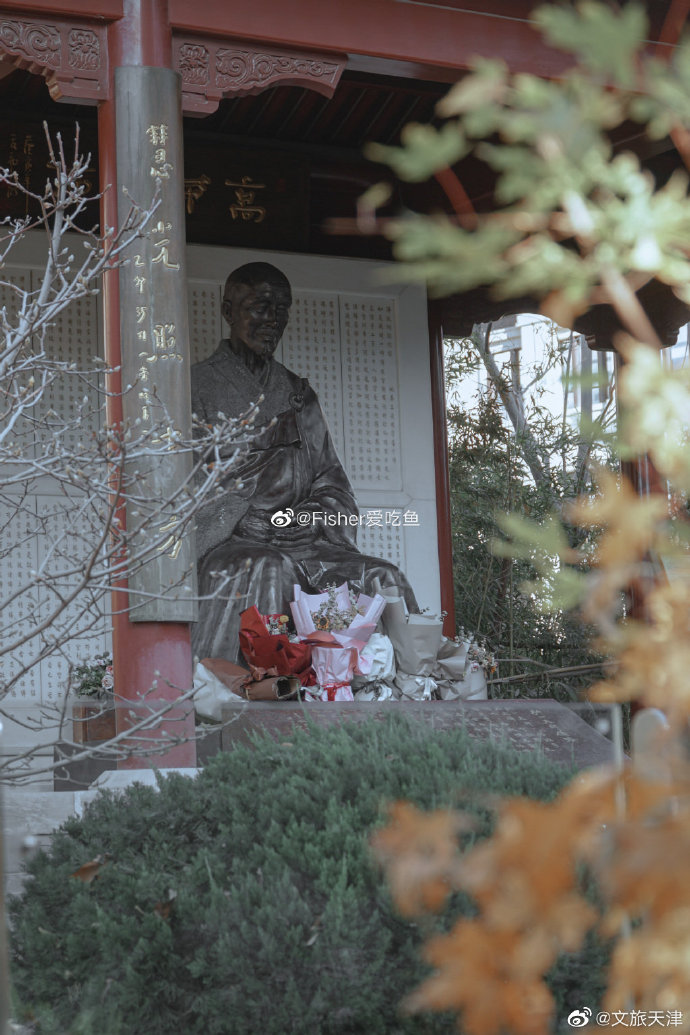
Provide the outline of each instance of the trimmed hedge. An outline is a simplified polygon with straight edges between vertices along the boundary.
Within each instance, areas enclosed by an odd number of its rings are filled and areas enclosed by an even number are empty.
[[[490,813],[481,795],[497,793],[552,799],[572,773],[542,759],[469,739],[461,729],[442,733],[392,714],[386,721],[296,732],[279,743],[266,736],[214,758],[194,781],[174,775],[159,781],[159,791],[138,784],[122,795],[103,793],[80,820],[70,819],[55,835],[49,852],[37,855],[28,865],[29,878],[23,894],[9,904],[13,927],[13,980],[18,997],[43,1032],[76,1035],[291,1035],[456,1032],[449,1015],[401,1016],[397,1005],[426,972],[417,952],[424,937],[473,907],[459,896],[450,912],[419,927],[397,917],[367,844],[372,829],[384,820],[382,802],[403,798],[429,809],[461,801],[481,818],[479,837],[490,831]],[[553,972],[559,1011],[596,1003],[602,959],[597,951],[593,959],[561,960]],[[88,884],[69,875],[88,861],[107,856],[95,880]]]

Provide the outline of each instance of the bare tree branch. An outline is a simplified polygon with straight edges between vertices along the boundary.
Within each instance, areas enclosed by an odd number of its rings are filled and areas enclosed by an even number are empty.
[[[543,455],[540,445],[533,433],[526,416],[524,406],[524,396],[512,386],[502,373],[490,349],[489,341],[492,327],[491,323],[484,325],[475,325],[470,339],[482,360],[490,382],[496,390],[514,429],[519,447],[537,486],[550,492],[549,459]]]
[[[44,662],[59,663],[65,675],[53,702],[35,701],[36,714],[22,720],[29,730],[53,728],[56,741],[72,742],[66,728],[72,671],[91,642],[99,655],[108,632],[113,590],[192,530],[198,509],[235,486],[234,468],[252,434],[257,409],[212,428],[195,423],[192,436],[185,436],[160,399],[153,394],[151,424],[109,425],[105,412],[107,375],[114,373],[98,356],[88,363],[70,363],[47,336],[60,314],[80,299],[99,294],[101,274],[124,263],[126,247],[147,233],[159,199],[144,209],[133,202],[120,228],[84,229],[86,205],[100,197],[88,193],[85,177],[91,157],[80,155],[78,128],[73,159],[68,161],[60,136],[53,143],[47,131],[52,170],[43,195],[30,193],[13,172],[0,168],[0,181],[23,193],[34,216],[0,222],[0,271],[7,268],[18,244],[29,234],[45,234],[45,261],[35,288],[0,273],[0,288],[6,301],[0,310],[0,562],[11,577],[0,582],[0,715],[12,716],[12,704],[25,682]],[[180,739],[170,732],[170,713],[194,693],[183,686],[176,702],[160,702],[155,686],[144,689],[132,727],[98,749],[119,758],[165,751]],[[65,763],[46,764],[34,746],[0,764],[0,781],[25,781]],[[186,457],[188,473],[168,496],[153,494],[144,476],[147,468],[179,456]],[[161,588],[160,594],[174,596],[186,576],[182,572],[176,584]],[[164,519],[173,511],[176,519],[173,531]],[[79,744],[77,759],[90,751]],[[222,592],[226,582],[221,578],[216,592]],[[26,564],[30,552],[37,560]]]

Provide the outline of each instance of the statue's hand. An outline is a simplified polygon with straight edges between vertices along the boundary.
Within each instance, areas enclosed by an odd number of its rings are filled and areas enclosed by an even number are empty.
[[[300,506],[295,513],[295,517],[290,525],[274,529],[272,540],[276,546],[281,547],[299,546],[311,543],[317,538],[318,529],[312,519],[313,511]],[[309,516],[309,520],[304,519],[305,514]]]
[[[267,542],[272,540],[275,529],[270,520],[270,512],[260,510],[251,506],[238,523],[235,529],[237,533],[244,537],[261,542]]]
[[[313,542],[318,534],[318,527],[312,520],[313,513],[319,509],[319,505],[306,502],[298,507],[290,525],[285,526],[275,525],[271,520],[272,512],[250,507],[234,529],[238,535],[255,541],[269,543],[281,548],[295,547]],[[300,515],[309,514],[309,521]]]

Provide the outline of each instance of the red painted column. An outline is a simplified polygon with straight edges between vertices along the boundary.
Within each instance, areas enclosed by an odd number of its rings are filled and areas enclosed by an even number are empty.
[[[432,303],[429,307],[429,328],[433,434],[435,465],[437,528],[441,590],[441,608],[446,614],[443,628],[445,636],[454,637],[456,633],[455,620],[452,539],[451,515],[445,390],[443,356],[443,330],[438,309]]]
[[[189,624],[173,622],[131,622],[127,613],[128,598],[125,583],[119,582],[112,594],[113,623],[113,656],[117,698],[117,732],[129,729],[133,720],[126,700],[135,701],[154,687],[150,697],[159,702],[175,702],[192,684],[192,659]],[[171,35],[166,0],[124,0],[124,17],[109,27],[110,99],[101,103],[99,110],[99,155],[101,190],[106,190],[101,205],[101,226],[117,226],[116,128],[114,92],[114,68],[125,65],[172,67]],[[157,732],[136,734],[142,739],[129,743],[133,754],[119,763],[120,768],[137,769],[152,764],[160,768],[196,766],[196,745],[194,739],[194,716],[189,703],[171,708]],[[106,359],[109,368],[122,367],[118,273],[116,269],[104,275],[103,300]],[[108,421],[116,425],[122,422],[122,381],[119,369],[109,377]],[[163,752],[154,750],[153,738],[164,738],[172,745]],[[120,517],[124,521],[124,507]]]

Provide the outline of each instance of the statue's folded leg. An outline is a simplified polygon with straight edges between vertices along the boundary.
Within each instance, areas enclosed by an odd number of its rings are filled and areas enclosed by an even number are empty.
[[[355,589],[373,595],[377,579],[384,588],[397,588],[404,599],[410,612],[419,611],[415,595],[404,574],[392,562],[323,541],[300,547],[289,554],[269,545],[235,537],[206,554],[199,565],[199,592],[201,597],[199,619],[192,630],[192,648],[196,657],[221,657],[234,662],[242,659],[239,647],[240,612],[255,604],[261,613],[290,613],[289,606],[294,597],[294,585],[299,584],[306,592],[322,592],[328,584],[347,582]],[[213,572],[226,573],[221,592],[216,592],[219,583]]]
[[[192,650],[197,657],[221,657],[234,662],[242,659],[239,647],[240,612],[255,604],[261,613],[285,613],[289,601],[293,599],[293,586],[299,579],[298,567],[287,554],[266,544],[235,537],[208,553],[201,561],[198,568],[200,602],[199,619],[192,628]],[[211,572],[224,572],[228,578],[222,590],[212,597],[218,586],[218,579]]]

